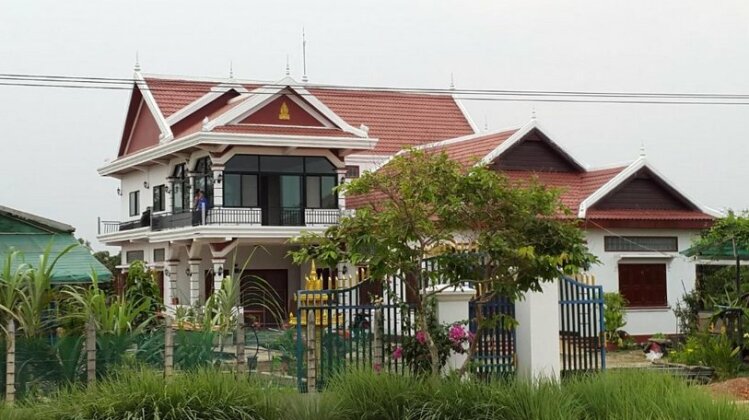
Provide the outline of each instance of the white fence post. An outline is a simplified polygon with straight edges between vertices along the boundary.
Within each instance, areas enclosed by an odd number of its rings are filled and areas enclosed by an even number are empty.
[[[522,299],[516,301],[516,318],[518,323],[516,331],[517,349],[517,372],[519,377],[532,380],[543,379],[559,380],[561,371],[559,337],[559,285],[558,281],[542,283],[540,292],[527,292]]]
[[[165,321],[166,321],[165,330],[165,338],[164,361],[164,373],[165,377],[169,377],[173,374],[174,358],[174,340],[173,321],[171,316],[167,314]]]
[[[461,286],[451,287],[445,288],[445,285],[437,285],[431,290],[441,290],[435,295],[437,303],[437,319],[440,324],[452,324],[466,322],[469,318],[469,305],[471,300],[476,294],[475,289],[469,287]],[[459,354],[452,351],[445,367],[445,373],[460,369],[467,358],[467,354]]]
[[[15,320],[9,319],[7,326],[7,349],[6,358],[6,391],[5,399],[6,403],[11,404],[15,401],[16,388],[15,385],[15,345],[16,341],[15,324]]]

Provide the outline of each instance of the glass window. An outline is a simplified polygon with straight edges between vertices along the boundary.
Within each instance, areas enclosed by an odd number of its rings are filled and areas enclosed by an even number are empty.
[[[154,262],[163,262],[165,259],[165,249],[163,248],[156,248],[158,249],[154,249],[153,254],[154,254],[153,259]]]
[[[674,252],[678,251],[678,237],[637,236],[604,236],[604,251],[609,252]]]
[[[303,157],[285,156],[260,156],[260,169],[262,172],[281,173],[303,173],[304,168],[303,163]]]
[[[157,212],[165,210],[165,203],[164,199],[165,191],[165,185],[158,185],[153,188],[153,202],[152,211]]]
[[[241,201],[243,207],[258,207],[258,200],[257,175],[242,175],[241,180]]]
[[[225,171],[238,172],[257,172],[259,169],[258,156],[252,155],[235,155],[226,163],[225,167]]]
[[[281,208],[297,208],[301,207],[301,185],[300,176],[281,176]]]
[[[350,165],[346,165],[346,178],[350,179],[354,179],[359,177],[360,175],[360,170],[359,166]]]
[[[305,159],[306,167],[305,171],[308,173],[331,173],[335,172],[335,168],[327,158],[323,157],[306,157]]]
[[[241,175],[235,174],[224,174],[224,205],[228,207],[239,207],[241,204]]]
[[[144,261],[144,251],[142,250],[138,250],[136,251],[127,251],[126,254],[126,263],[129,264],[135,261]]]
[[[176,213],[189,210],[190,206],[189,187],[190,189],[189,179],[186,177],[185,164],[180,164],[175,167],[172,179],[173,183],[172,188],[173,212]]]
[[[320,177],[316,176],[306,176],[306,208],[320,208],[321,201],[320,194]]]
[[[139,215],[139,191],[134,191],[129,193],[129,215],[131,216],[135,216]]]
[[[321,179],[321,207],[328,209],[336,208],[335,195],[333,190],[335,187],[335,177],[331,176],[322,176]]]
[[[195,189],[202,191],[210,207],[213,202],[213,175],[211,167],[211,161],[209,157],[204,157],[197,160],[195,167],[195,178],[194,176]]]

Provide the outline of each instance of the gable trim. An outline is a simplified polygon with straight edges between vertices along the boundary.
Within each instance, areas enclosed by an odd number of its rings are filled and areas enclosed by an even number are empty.
[[[240,95],[249,93],[250,91],[241,85],[234,83],[223,83],[211,88],[209,92],[174,113],[164,120],[171,126],[186,118],[218,98],[225,93],[231,90],[237,91]]]
[[[174,138],[170,127],[163,116],[144,78],[140,72],[136,71],[134,76],[135,83],[141,94],[143,99],[153,116],[161,133],[159,140],[160,143],[168,141]]]
[[[299,85],[290,77],[286,77],[274,85],[270,85],[262,86],[248,93],[254,95],[243,103],[230,110],[206,124],[205,129],[209,131],[220,125],[225,125],[231,123],[242,116],[246,113],[250,113],[255,109],[270,100],[274,99],[287,90],[305,98],[309,105],[325,118],[344,131],[359,137],[368,137],[367,130],[359,129],[353,127],[347,123],[307,90]]]
[[[72,233],[76,230],[73,226],[59,222],[19,210],[4,206],[0,206],[0,213],[4,214],[10,217],[44,230],[56,231],[60,233]]]
[[[551,146],[581,172],[586,172],[586,166],[572,156],[557,143],[553,141],[547,130],[541,128],[540,124],[534,119],[532,119],[496,148],[477,163],[483,165],[489,165],[503,154],[522,141],[526,135],[535,129],[545,136]]]
[[[675,193],[682,199],[701,212],[717,218],[723,217],[723,214],[713,209],[701,205],[689,197],[650,164],[649,164],[644,156],[641,156],[622,171],[612,178],[606,183],[580,203],[578,213],[578,218],[584,219],[586,217],[587,209],[589,209],[631,178],[642,169],[648,169],[661,182]]]

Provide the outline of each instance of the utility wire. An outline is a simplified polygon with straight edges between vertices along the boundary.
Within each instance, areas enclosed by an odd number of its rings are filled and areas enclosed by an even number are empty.
[[[517,90],[475,89],[396,88],[372,86],[298,84],[291,87],[303,87],[307,89],[334,89],[345,92],[349,96],[363,96],[371,92],[392,93],[450,94],[461,100],[477,101],[575,103],[642,104],[697,105],[749,105],[749,95],[739,94],[695,93],[618,92]],[[114,90],[132,90],[136,84],[142,91],[167,92],[198,93],[202,96],[220,82],[153,78],[157,81],[153,87],[142,81],[130,78],[118,78],[48,75],[12,74],[0,74],[0,86]],[[256,81],[235,82],[246,85],[249,89],[262,88],[279,88],[287,85],[274,82]],[[275,91],[265,92],[261,90],[252,92],[253,95],[274,95]],[[204,86],[197,89],[196,84]]]

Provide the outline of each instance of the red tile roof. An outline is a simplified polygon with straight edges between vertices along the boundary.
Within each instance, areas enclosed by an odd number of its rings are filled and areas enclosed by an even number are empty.
[[[406,147],[424,144],[475,133],[466,118],[451,95],[441,95],[355,90],[309,88],[311,93],[352,126],[357,127],[363,124],[369,127],[369,135],[380,140],[373,151],[367,153],[388,155],[393,154]]]
[[[393,154],[405,147],[424,144],[474,133],[465,115],[451,95],[422,94],[334,88],[312,88],[308,91],[351,126],[358,127],[363,124],[369,127],[369,136],[379,140],[374,150],[366,153],[385,155]],[[164,117],[168,117],[209,92],[212,87],[217,86],[222,82],[200,81],[185,79],[169,79],[151,76],[145,78],[149,88]],[[255,89],[259,85],[244,85],[249,90]]]
[[[557,188],[561,190],[561,194],[560,199],[562,203],[575,213],[578,211],[580,203],[619,173],[626,168],[624,167],[613,168],[579,173],[573,172],[540,172],[518,171],[504,171],[503,173],[511,180],[522,183],[532,178],[536,178],[538,182],[549,187]]]
[[[596,220],[702,220],[709,221],[715,218],[699,211],[679,210],[634,209],[601,210],[591,209],[586,212],[586,218]]]
[[[166,118],[208,93],[212,87],[216,86],[220,83],[214,82],[179,80],[166,79],[147,77],[145,79],[149,90],[153,96],[161,111],[163,116]]]
[[[447,153],[448,157],[466,166],[468,166],[476,163],[500,145],[519,130],[515,129],[491,134],[483,136],[474,137],[464,140],[452,142],[431,147],[428,150]]]

